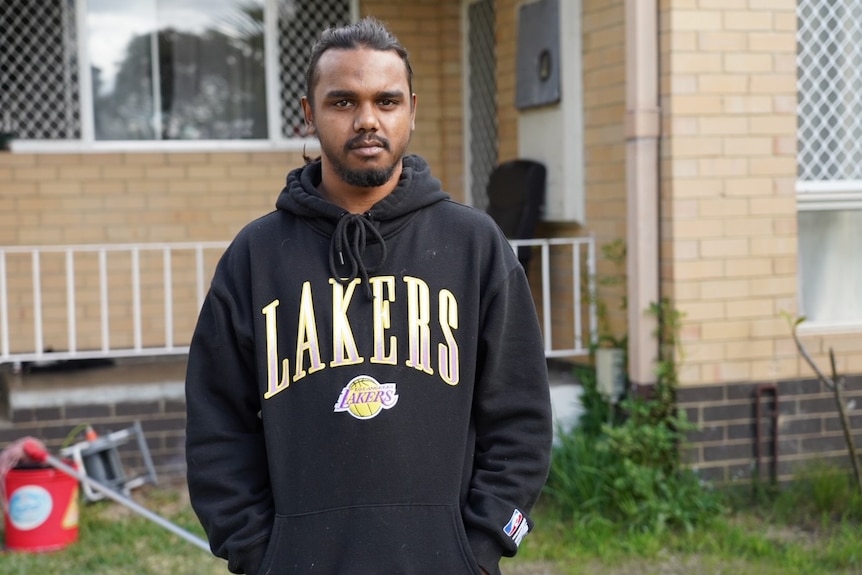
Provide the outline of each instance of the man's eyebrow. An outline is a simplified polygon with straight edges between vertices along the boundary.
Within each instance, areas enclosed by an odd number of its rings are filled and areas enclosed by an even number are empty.
[[[354,98],[356,96],[356,92],[351,91],[347,90],[332,90],[327,92],[324,96],[328,99],[350,98]]]
[[[357,98],[357,92],[349,90],[332,90],[325,93],[324,97],[327,99]],[[382,91],[375,94],[375,98],[380,99],[403,99],[405,93],[400,90],[389,90],[385,91]]]
[[[404,99],[404,92],[400,90],[393,90],[391,91],[383,91],[378,93],[377,96],[380,99]]]

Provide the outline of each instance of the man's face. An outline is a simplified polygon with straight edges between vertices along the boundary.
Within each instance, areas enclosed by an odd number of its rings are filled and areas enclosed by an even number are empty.
[[[331,49],[321,55],[317,68],[317,83],[314,89],[313,105],[304,97],[302,104],[309,131],[317,135],[321,146],[323,171],[354,187],[377,188],[400,177],[402,159],[414,130],[415,96],[409,92],[406,65],[396,52],[360,48],[351,50]]]

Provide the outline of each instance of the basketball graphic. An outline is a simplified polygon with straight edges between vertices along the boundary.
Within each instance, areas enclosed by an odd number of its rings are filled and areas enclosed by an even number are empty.
[[[364,420],[374,418],[384,409],[389,409],[397,403],[398,397],[395,383],[381,384],[370,376],[363,375],[353,378],[342,390],[340,396],[334,407],[335,412],[347,412],[355,418]]]
[[[364,403],[352,403],[348,409],[351,414],[360,419],[368,418],[372,417],[378,413],[382,407],[382,402],[374,400],[380,398],[374,397],[378,394],[369,394],[370,399]],[[350,388],[356,398],[359,396],[359,392],[366,391],[375,391],[380,387],[378,383],[372,379],[365,377],[361,377],[351,381]]]

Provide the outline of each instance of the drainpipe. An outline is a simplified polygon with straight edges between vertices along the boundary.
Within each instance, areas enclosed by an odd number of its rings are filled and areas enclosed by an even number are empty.
[[[633,392],[644,386],[648,389],[657,382],[655,367],[659,348],[655,331],[657,323],[655,317],[647,312],[651,304],[659,302],[659,164],[658,152],[660,128],[660,113],[658,99],[658,15],[657,0],[625,0],[626,60],[626,117],[625,126],[626,148],[627,238],[628,372]]]

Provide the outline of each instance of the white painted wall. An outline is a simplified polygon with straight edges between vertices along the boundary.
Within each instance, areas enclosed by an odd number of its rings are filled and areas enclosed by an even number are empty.
[[[561,100],[558,104],[520,111],[518,122],[518,153],[520,158],[536,160],[544,163],[548,169],[547,178],[546,208],[543,217],[546,221],[585,222],[583,127],[583,111],[581,19],[581,0],[560,0],[560,55]]]
[[[584,409],[580,399],[583,390],[581,385],[572,383],[551,384],[550,390],[553,424],[554,422],[554,443],[558,445],[560,438],[560,433],[568,433],[577,426]]]

